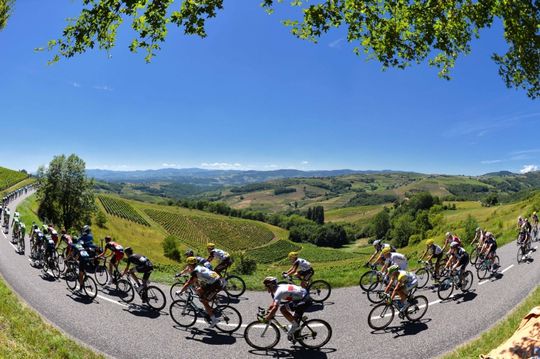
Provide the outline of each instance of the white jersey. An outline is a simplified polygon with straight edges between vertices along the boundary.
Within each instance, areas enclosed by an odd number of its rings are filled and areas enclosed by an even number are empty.
[[[430,247],[430,251],[432,252],[432,255],[437,256],[441,254],[442,252],[442,248],[438,245],[436,244],[432,244]]]
[[[276,290],[273,297],[274,303],[279,304],[283,301],[297,301],[301,300],[307,296],[307,290],[300,286],[289,284],[280,284]]]
[[[211,255],[219,260],[220,262],[224,260],[225,259],[230,257],[229,253],[219,249],[214,249],[213,251],[212,249]]]
[[[221,277],[217,273],[203,266],[199,265],[198,264],[192,272],[191,273],[191,277],[196,276],[200,284],[207,285],[214,284]]]
[[[311,264],[307,260],[300,258],[296,258],[298,259],[294,262],[293,266],[298,265],[298,271],[307,271],[311,270]]]
[[[385,260],[385,263],[389,266],[394,265],[398,265],[400,268],[400,270],[406,270],[408,266],[407,260],[405,256],[403,254],[397,253],[390,253],[389,257]]]

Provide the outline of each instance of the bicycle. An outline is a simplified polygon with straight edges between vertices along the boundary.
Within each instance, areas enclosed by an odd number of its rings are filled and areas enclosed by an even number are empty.
[[[24,255],[25,253],[25,240],[24,236],[20,236],[17,242],[17,252],[20,254]]]
[[[314,302],[318,303],[322,303],[328,299],[331,293],[331,287],[329,283],[323,280],[319,280],[311,281],[311,277],[310,279],[306,281],[307,286],[306,288],[308,292],[310,297]],[[278,284],[294,284],[295,277],[283,273],[283,278],[286,280],[278,282]]]
[[[79,282],[79,266],[78,262],[74,259],[69,259],[66,263],[65,279],[67,287],[73,292],[77,286]],[[83,279],[83,287],[82,285],[83,295],[92,300],[93,300],[97,297],[98,291],[97,285],[93,278],[92,278],[85,273]]]
[[[529,258],[529,254],[531,250],[531,242],[530,240],[526,240],[522,235],[519,235],[517,243],[518,247],[517,256],[517,260],[518,264],[519,264],[525,261]]]
[[[139,286],[129,273],[126,279],[122,278],[117,280],[116,284],[116,288],[119,293],[121,293],[120,299],[126,303],[131,303],[135,297],[135,293],[136,291],[143,303],[147,304],[152,310],[161,311],[165,307],[167,302],[165,295],[161,289],[153,285]]]
[[[470,259],[469,259],[471,264],[476,266],[477,263],[479,258],[481,249],[483,247],[479,246],[476,246],[471,252]]]
[[[266,350],[274,348],[281,339],[280,329],[287,334],[289,329],[287,325],[281,324],[275,317],[268,321],[265,320],[267,313],[266,309],[259,307],[258,309],[257,320],[247,325],[244,333],[244,337],[248,345],[258,350]],[[309,319],[305,316],[300,319],[299,328],[290,339],[293,345],[297,342],[302,346],[309,349],[317,349],[322,347],[328,343],[332,336],[332,328],[326,321],[319,319]]]
[[[496,274],[498,268],[500,268],[500,259],[496,254],[492,259],[488,259],[485,255],[481,255],[477,264],[477,276],[479,280],[483,280],[489,276]]]
[[[417,288],[422,289],[420,288],[424,288],[427,284],[430,278],[440,278],[440,273],[438,275],[435,271],[435,267],[431,262],[427,261],[420,261],[424,265],[418,269],[414,272],[417,277],[418,283]],[[440,272],[440,268],[439,267],[439,272]]]
[[[171,287],[169,291],[170,296],[172,301],[179,299],[177,294],[182,288],[189,279],[188,273],[183,275],[175,275],[174,277],[176,281]],[[226,292],[224,291],[217,294],[215,301],[223,305],[229,305],[231,301],[231,296]]]
[[[453,293],[454,289],[459,288],[463,292],[467,292],[472,286],[474,279],[473,273],[469,270],[465,271],[461,279],[461,270],[456,270],[458,271],[454,271],[447,276],[442,279],[437,292],[438,296],[441,300],[445,300],[449,298]]]
[[[202,317],[206,322],[210,323],[210,318],[203,308],[195,304],[194,299],[196,296],[194,292],[190,289],[185,292],[187,295],[185,299],[183,298],[173,301],[170,306],[169,313],[174,322],[181,327],[186,328],[192,327],[196,323],[198,318]],[[234,308],[228,305],[216,305],[216,300],[211,300],[210,304],[213,308],[214,316],[220,320],[215,327],[220,331],[226,333],[233,333],[240,329],[242,324],[242,318],[240,313]]]
[[[375,330],[382,330],[389,326],[394,319],[396,310],[398,311],[398,315],[400,319],[407,319],[412,322],[416,322],[422,319],[426,313],[429,305],[427,297],[422,295],[414,296],[416,289],[412,289],[409,293],[406,300],[410,303],[408,308],[404,311],[401,310],[400,305],[400,301],[395,299],[391,301],[390,295],[385,293],[385,302],[374,307],[370,312],[368,318],[368,325]]]
[[[225,286],[224,290],[228,295],[232,297],[237,298],[244,294],[246,287],[244,280],[240,277],[236,275],[228,275],[227,268],[220,273],[220,276],[225,280]]]
[[[359,284],[362,290],[366,292],[368,292],[368,291],[373,284],[378,282],[382,280],[383,275],[382,272],[378,271],[377,269],[377,265],[373,264],[369,264],[370,270],[365,273],[360,277]]]
[[[57,255],[56,251],[52,251],[53,252],[49,253],[46,252],[44,257],[42,261],[42,273],[46,276],[50,275],[49,274],[49,270],[50,270],[53,278],[58,279],[60,278],[60,274],[61,274],[58,266],[58,262]]]

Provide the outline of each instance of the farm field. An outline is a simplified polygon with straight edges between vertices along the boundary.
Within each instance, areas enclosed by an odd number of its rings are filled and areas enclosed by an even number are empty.
[[[105,209],[108,214],[136,223],[146,226],[151,225],[130,205],[125,201],[115,198],[108,196],[104,196],[102,195],[97,197]]]

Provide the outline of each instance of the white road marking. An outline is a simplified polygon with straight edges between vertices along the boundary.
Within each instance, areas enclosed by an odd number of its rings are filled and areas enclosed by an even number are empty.
[[[1,230],[2,235],[7,239],[7,237],[4,232],[3,227]]]
[[[502,271],[501,272],[501,273],[505,273],[505,272],[515,266],[514,265],[513,263],[512,265],[511,265]]]
[[[109,298],[103,296],[98,294],[97,297],[101,298],[102,299],[110,302],[114,304],[116,304],[123,307],[127,307],[129,306],[124,304]]]

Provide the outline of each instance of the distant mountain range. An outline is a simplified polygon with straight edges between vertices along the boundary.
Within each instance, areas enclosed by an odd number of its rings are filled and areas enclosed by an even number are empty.
[[[306,177],[304,178],[323,177],[331,177],[355,174],[397,173],[397,171],[384,170],[378,171],[359,171],[347,169],[337,170],[323,170],[305,171],[293,169],[283,169],[268,171],[244,170],[212,170],[197,168],[189,168],[179,169],[165,168],[167,169],[128,171],[117,171],[97,169],[91,169],[87,170],[87,175],[97,180],[109,182],[172,182],[210,186],[237,185],[241,185],[279,179]]]

